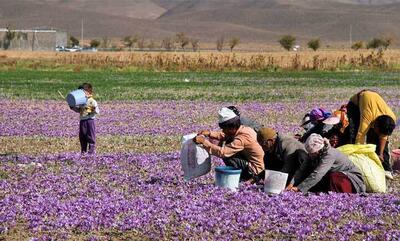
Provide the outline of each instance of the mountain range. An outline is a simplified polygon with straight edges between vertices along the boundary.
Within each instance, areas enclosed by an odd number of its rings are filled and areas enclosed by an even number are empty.
[[[190,36],[204,42],[213,42],[222,35],[226,38],[239,37],[242,42],[267,43],[275,43],[282,35],[291,34],[297,37],[300,41],[318,37],[325,42],[336,43],[346,43],[350,40],[368,40],[374,37],[380,37],[384,36],[396,39],[400,37],[400,0],[111,0],[0,0],[0,27],[10,26],[15,29],[46,28],[56,28],[64,30],[73,35],[80,36],[83,22],[84,38],[91,38],[110,37],[119,38],[130,35],[138,35],[158,41],[166,37],[174,35],[178,32],[183,32]]]

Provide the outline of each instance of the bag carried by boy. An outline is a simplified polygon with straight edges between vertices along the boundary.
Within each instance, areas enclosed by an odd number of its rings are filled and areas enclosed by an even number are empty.
[[[210,172],[211,168],[211,158],[209,153],[201,146],[196,144],[193,139],[197,134],[196,133],[192,134],[186,135],[182,137],[182,146],[180,155],[181,165],[182,169],[184,173],[184,179],[188,181],[189,180],[202,176]]]

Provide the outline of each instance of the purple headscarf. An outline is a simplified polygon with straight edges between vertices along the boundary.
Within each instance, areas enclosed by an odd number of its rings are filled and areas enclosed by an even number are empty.
[[[329,117],[331,116],[331,114],[330,112],[325,110],[321,108],[315,108],[311,110],[309,114],[310,114],[310,119],[312,122],[324,120]]]

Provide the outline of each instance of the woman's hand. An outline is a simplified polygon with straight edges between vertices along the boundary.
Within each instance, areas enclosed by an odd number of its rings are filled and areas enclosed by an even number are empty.
[[[203,130],[201,131],[197,134],[205,136],[206,137],[210,136],[210,131],[206,130]]]
[[[205,141],[206,140],[204,135],[197,135],[194,139],[193,137],[193,141],[197,144],[203,144]]]

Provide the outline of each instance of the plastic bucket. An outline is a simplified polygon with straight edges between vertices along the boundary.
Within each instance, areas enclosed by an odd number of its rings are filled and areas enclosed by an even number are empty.
[[[264,192],[271,194],[280,194],[285,188],[288,176],[288,173],[286,173],[270,170],[265,170],[264,188]]]
[[[392,167],[394,171],[400,171],[400,149],[394,149],[396,150],[392,150],[392,156],[391,154],[392,159],[392,163],[393,163]]]
[[[233,167],[227,166],[217,166],[219,167],[215,167],[215,185],[220,187],[232,189],[230,190],[236,190],[239,186],[239,185],[241,170]]]
[[[69,106],[73,107],[81,105],[85,105],[87,100],[85,93],[82,89],[77,89],[79,90],[75,90],[69,93],[66,98],[67,101]]]

